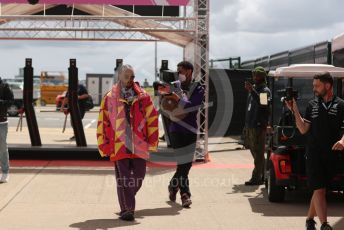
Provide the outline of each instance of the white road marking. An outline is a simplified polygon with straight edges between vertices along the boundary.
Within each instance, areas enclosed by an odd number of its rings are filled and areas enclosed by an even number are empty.
[[[84,126],[84,129],[87,129],[91,127],[93,123],[94,124],[97,120],[95,119],[94,118],[91,122]]]
[[[43,118],[43,120],[52,121],[59,121],[64,119],[58,118]]]

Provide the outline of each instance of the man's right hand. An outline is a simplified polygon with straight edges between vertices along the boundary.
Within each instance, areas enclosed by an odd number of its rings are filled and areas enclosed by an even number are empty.
[[[67,108],[62,108],[61,107],[60,112],[63,112],[65,115],[69,114],[69,109]]]
[[[245,89],[249,92],[251,92],[253,89],[253,85],[249,82],[245,81]]]
[[[18,113],[21,114],[23,114],[25,111],[24,107],[22,107],[18,109]]]
[[[285,101],[285,103],[289,110],[291,110],[295,117],[295,119],[296,125],[299,130],[301,134],[306,134],[310,129],[310,124],[306,122],[305,121],[301,116],[295,99],[294,99],[290,101]]]
[[[297,111],[298,111],[297,103],[296,102],[294,98],[293,100],[287,101],[285,101],[285,103],[288,109],[294,113]]]

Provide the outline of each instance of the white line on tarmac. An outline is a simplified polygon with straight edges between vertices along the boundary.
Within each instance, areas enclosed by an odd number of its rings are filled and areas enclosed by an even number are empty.
[[[84,126],[84,129],[87,129],[91,127],[93,123],[94,123],[98,120],[94,119],[91,121],[91,122]]]
[[[64,119],[58,118],[43,118],[43,120],[52,121],[59,121]]]

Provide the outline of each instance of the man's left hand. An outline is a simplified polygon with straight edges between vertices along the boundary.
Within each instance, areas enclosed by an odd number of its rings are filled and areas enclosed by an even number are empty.
[[[336,151],[340,151],[344,150],[344,141],[342,140],[339,141],[335,144],[334,145],[332,148],[332,150]]]

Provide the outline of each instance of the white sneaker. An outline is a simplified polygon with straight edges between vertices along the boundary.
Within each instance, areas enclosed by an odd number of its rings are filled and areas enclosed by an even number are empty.
[[[3,173],[0,180],[0,183],[7,183],[9,180],[9,174],[7,173]]]

